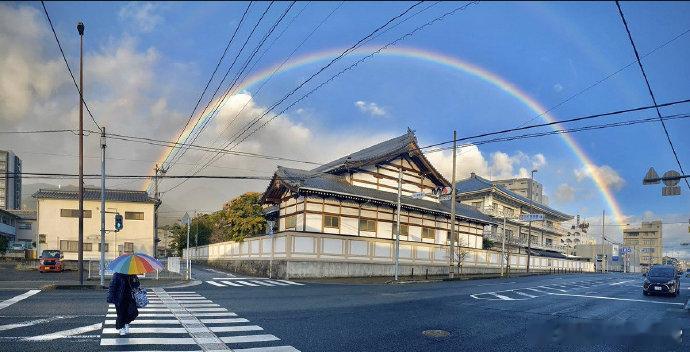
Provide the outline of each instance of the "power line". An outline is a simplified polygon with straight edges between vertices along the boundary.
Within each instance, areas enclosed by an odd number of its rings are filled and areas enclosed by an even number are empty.
[[[651,98],[655,106],[656,111],[659,118],[665,134],[681,173],[685,174],[677,153],[670,136],[666,125],[663,119],[661,119],[661,114],[656,102],[656,99],[643,66],[636,46],[621,7],[620,2],[616,0],[616,5],[631,44],[646,85]],[[690,189],[690,181],[685,179],[686,186]]]
[[[193,144],[208,124],[219,112],[221,106],[231,92],[232,92],[240,78],[265,42],[275,30],[292,8],[297,1],[293,1],[286,9],[263,37],[244,64],[240,71],[236,74],[234,79],[221,99],[219,100],[207,119],[203,123],[199,130],[192,140]],[[265,50],[256,62],[262,58],[265,53]],[[184,150],[178,159],[178,160],[185,154]],[[274,42],[270,44],[272,46]]]
[[[44,1],[41,1],[42,6],[45,14],[48,21],[61,54],[64,61],[67,69],[72,79],[78,94],[80,93],[79,86],[76,81],[75,77],[70,67],[60,41],[57,34],[47,9],[45,5]],[[100,131],[101,129],[100,125],[96,121],[87,104],[83,96],[81,99],[83,103],[87,110],[87,111],[93,122]]]
[[[380,26],[370,33],[345,50],[327,64],[311,75],[288,93],[282,98],[266,110],[266,112],[252,122],[247,123],[244,129],[239,133],[235,139],[230,141],[226,146],[228,146],[234,142],[238,138],[252,127],[265,116],[273,110],[284,101],[321,73],[357,47],[359,45],[366,40],[370,38],[396,20],[402,17],[418,5],[422,3],[422,0],[409,7],[401,13],[388,20],[387,22]],[[213,158],[211,161],[195,171],[197,173],[204,169],[208,165],[213,162]],[[165,191],[166,192],[174,189],[180,186],[184,182],[182,182]],[[232,149],[238,145],[234,145]],[[255,131],[250,134],[251,136]]]
[[[218,62],[205,86],[194,107],[182,130],[182,132],[175,142],[179,142],[183,132],[187,128],[197,109],[210,84],[215,76],[218,69],[226,55],[228,50],[232,43],[248,12],[250,8],[254,1],[250,1],[245,10],[243,14],[227,44]]]
[[[288,61],[313,35],[343,4],[345,1],[341,1],[327,16],[322,19],[320,23],[315,26],[312,30],[290,53],[271,73],[268,79],[263,81],[256,91],[255,95],[260,93],[265,85],[269,83],[273,78],[275,73],[281,69]],[[235,121],[248,105],[250,101],[248,100],[238,112],[236,113],[231,122]],[[231,124],[227,124],[225,128],[212,143],[213,145],[225,131],[229,128]],[[209,164],[216,161],[220,154],[218,153],[210,158]],[[221,148],[226,149],[229,143]],[[199,162],[195,165],[198,166]]]

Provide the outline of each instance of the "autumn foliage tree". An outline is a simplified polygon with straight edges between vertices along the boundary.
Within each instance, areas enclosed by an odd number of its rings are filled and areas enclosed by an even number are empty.
[[[254,192],[248,192],[236,198],[225,204],[223,211],[227,222],[228,236],[227,240],[240,241],[245,238],[265,234],[266,222],[260,202],[261,194]]]

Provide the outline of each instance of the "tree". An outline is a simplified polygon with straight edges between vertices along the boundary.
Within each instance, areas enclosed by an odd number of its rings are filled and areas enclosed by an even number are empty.
[[[461,276],[463,272],[463,268],[465,259],[469,254],[470,253],[468,247],[466,247],[464,242],[462,238],[458,238],[457,243],[455,250],[454,257],[455,257],[456,265],[459,269],[459,273]]]
[[[491,249],[494,245],[494,241],[491,240],[487,238],[483,238],[482,244],[482,248],[485,249]]]
[[[209,244],[212,233],[212,223],[213,219],[211,214],[204,214],[194,217],[192,220],[189,233],[190,247],[197,246],[201,246]],[[187,226],[182,224],[175,224],[173,225],[164,227],[164,229],[170,231],[172,235],[171,243],[170,247],[176,255],[182,255],[183,251],[187,245]]]
[[[245,238],[265,234],[266,220],[264,216],[260,201],[261,193],[249,192],[240,196],[225,204],[223,211],[227,220],[228,236],[226,240],[241,241]]]
[[[9,245],[9,240],[7,237],[3,236],[0,235],[0,255],[4,257],[8,249]]]

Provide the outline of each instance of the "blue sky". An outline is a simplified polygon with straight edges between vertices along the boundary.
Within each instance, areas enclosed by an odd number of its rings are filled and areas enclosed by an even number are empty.
[[[190,112],[248,3],[106,3],[48,2],[48,8],[73,68],[77,68],[78,38],[74,26],[79,20],[86,23],[85,43],[87,95],[97,119],[114,132],[172,140]],[[240,147],[247,150],[322,162],[403,132],[409,127],[415,130],[422,145],[448,140],[455,128],[461,136],[519,126],[537,115],[514,97],[467,73],[428,61],[388,55],[375,56],[316,92]],[[560,3],[486,3],[475,4],[415,34],[400,45],[454,57],[499,75],[548,108],[634,61],[634,55],[614,2]],[[0,28],[7,36],[0,43],[8,49],[0,57],[6,70],[25,80],[25,96],[0,101],[9,108],[0,118],[2,129],[74,126],[73,92],[39,3],[9,3],[0,6],[6,24]],[[681,197],[661,197],[661,187],[641,186],[641,179],[650,165],[660,172],[677,168],[659,122],[605,130],[582,132],[573,135],[607,181],[628,222],[659,217],[668,222],[685,222],[690,215],[690,190],[685,188]],[[509,177],[538,165],[537,180],[543,183],[552,206],[572,214],[580,214],[595,223],[606,205],[581,163],[558,135],[479,146],[460,157],[461,175],[474,171],[489,177]],[[349,46],[412,3],[375,3],[297,2],[273,35],[285,31],[255,66],[254,72],[280,62],[336,7],[336,11],[297,52],[296,56]],[[551,112],[559,119],[652,104],[637,66],[633,65]],[[690,3],[624,2],[622,6],[639,50],[643,55],[690,28]],[[690,32],[642,60],[659,103],[690,98]],[[265,183],[205,183],[191,181],[163,196],[173,210],[214,209],[231,197],[247,190],[262,191]],[[7,138],[0,146],[24,152],[26,171],[69,171],[76,160],[69,156],[46,156],[46,150],[65,155],[75,152],[68,135],[45,141]],[[250,108],[259,113],[329,61],[325,60],[278,74],[259,92],[256,84],[234,101],[242,106],[251,95]],[[162,148],[113,143],[113,159],[110,164],[114,173],[149,173]],[[372,41],[369,45],[381,45],[462,3],[438,3]],[[219,174],[255,173],[270,174],[276,163],[225,157],[206,171]],[[690,122],[686,119],[666,122],[682,162],[690,170]],[[254,3],[227,56],[233,57],[268,3]],[[198,139],[201,144],[218,143],[230,136],[221,133],[232,116],[215,119]],[[275,3],[256,31],[263,35],[289,3]],[[686,223],[666,226],[670,246],[688,236]],[[186,173],[203,155],[189,152],[170,173]],[[305,88],[310,88],[362,56],[348,56]],[[573,125],[654,117],[652,110]],[[662,109],[663,114],[687,113],[688,104]],[[431,160],[446,165],[451,154],[444,153]],[[121,187],[141,187],[140,183],[115,184]],[[97,158],[86,163],[97,171]],[[162,189],[175,185],[175,181],[165,181]],[[86,142],[97,147],[96,138]],[[253,38],[247,48],[258,44]]]

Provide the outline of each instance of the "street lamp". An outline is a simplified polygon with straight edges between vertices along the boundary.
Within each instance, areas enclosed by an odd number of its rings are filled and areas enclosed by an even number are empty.
[[[532,223],[531,216],[528,223],[528,237],[527,258],[527,262],[526,271],[528,274],[530,269],[531,251],[531,221]],[[529,208],[530,216],[533,212],[533,191],[534,175],[538,170],[535,169],[531,171],[531,180],[529,186],[529,191],[528,195],[529,201]]]

